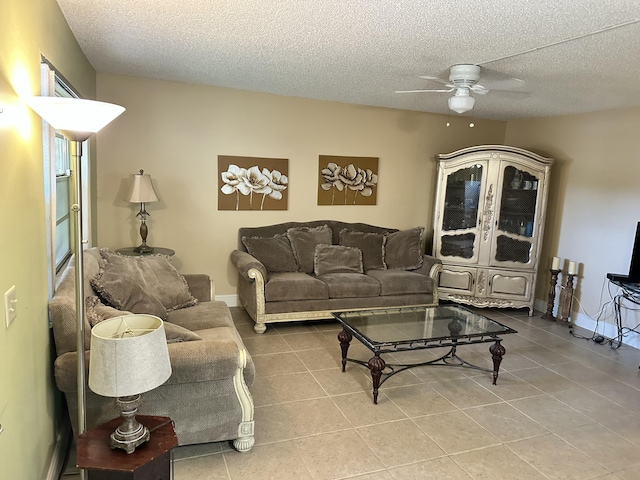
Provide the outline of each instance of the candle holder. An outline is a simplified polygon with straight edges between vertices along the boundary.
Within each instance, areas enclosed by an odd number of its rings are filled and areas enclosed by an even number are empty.
[[[553,314],[554,304],[555,304],[556,290],[558,275],[561,270],[559,269],[550,269],[551,274],[550,283],[550,287],[548,295],[547,309],[545,313],[540,318],[552,321],[558,320]]]
[[[565,326],[572,327],[572,325],[569,319],[574,293],[573,281],[575,274],[567,273],[567,279],[566,284],[564,289],[564,293],[561,297],[559,306],[559,310],[560,318],[557,319],[557,322]]]

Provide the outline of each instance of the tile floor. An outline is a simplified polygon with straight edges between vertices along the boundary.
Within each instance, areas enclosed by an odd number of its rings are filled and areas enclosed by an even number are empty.
[[[340,372],[340,349],[336,337],[341,328],[334,322],[271,325],[263,336],[254,333],[250,319],[240,308],[231,309],[238,328],[256,364],[257,378],[251,390],[255,401],[256,444],[250,452],[240,455],[227,442],[180,447],[174,450],[174,480],[303,479],[427,479],[450,480],[492,479],[632,480],[640,477],[640,351],[623,346],[618,350],[570,335],[565,327],[526,314],[526,310],[481,310],[487,315],[517,330],[518,334],[504,336],[505,354],[497,387],[491,384],[491,373],[454,367],[421,367],[395,375],[381,387],[378,406],[372,404],[370,375],[365,368],[349,362],[345,373]],[[459,355],[478,365],[490,366],[489,343],[459,348]],[[348,356],[365,360],[372,355],[354,339]],[[79,478],[70,468],[62,480]],[[436,358],[434,349],[420,354]],[[590,336],[590,332],[577,329],[575,333]]]

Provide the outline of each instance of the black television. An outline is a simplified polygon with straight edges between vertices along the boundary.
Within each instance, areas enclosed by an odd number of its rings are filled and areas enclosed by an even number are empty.
[[[638,222],[636,232],[634,244],[632,252],[630,266],[628,275],[608,273],[607,276],[609,280],[614,281],[630,283],[640,283],[640,222]]]

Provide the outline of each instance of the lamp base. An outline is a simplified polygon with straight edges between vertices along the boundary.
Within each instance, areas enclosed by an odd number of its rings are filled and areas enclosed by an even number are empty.
[[[137,247],[134,248],[134,252],[135,251],[139,253],[144,254],[152,253],[154,250],[154,248],[149,246],[145,243],[143,243]]]
[[[115,402],[117,407],[120,409],[123,420],[122,424],[110,435],[111,441],[110,445],[112,449],[121,449],[125,450],[127,454],[133,453],[138,446],[150,439],[150,433],[148,429],[137,421],[135,415],[141,402],[141,395],[130,396],[117,398]]]

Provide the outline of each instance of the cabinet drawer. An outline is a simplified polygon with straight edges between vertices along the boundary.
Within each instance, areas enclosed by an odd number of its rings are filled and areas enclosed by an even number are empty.
[[[503,271],[489,270],[489,295],[496,298],[513,299],[529,299],[532,291],[534,274],[530,273],[511,271]]]
[[[439,284],[439,288],[453,292],[459,293],[472,294],[474,287],[476,270],[475,268],[471,269],[460,267],[444,266],[440,274]]]

